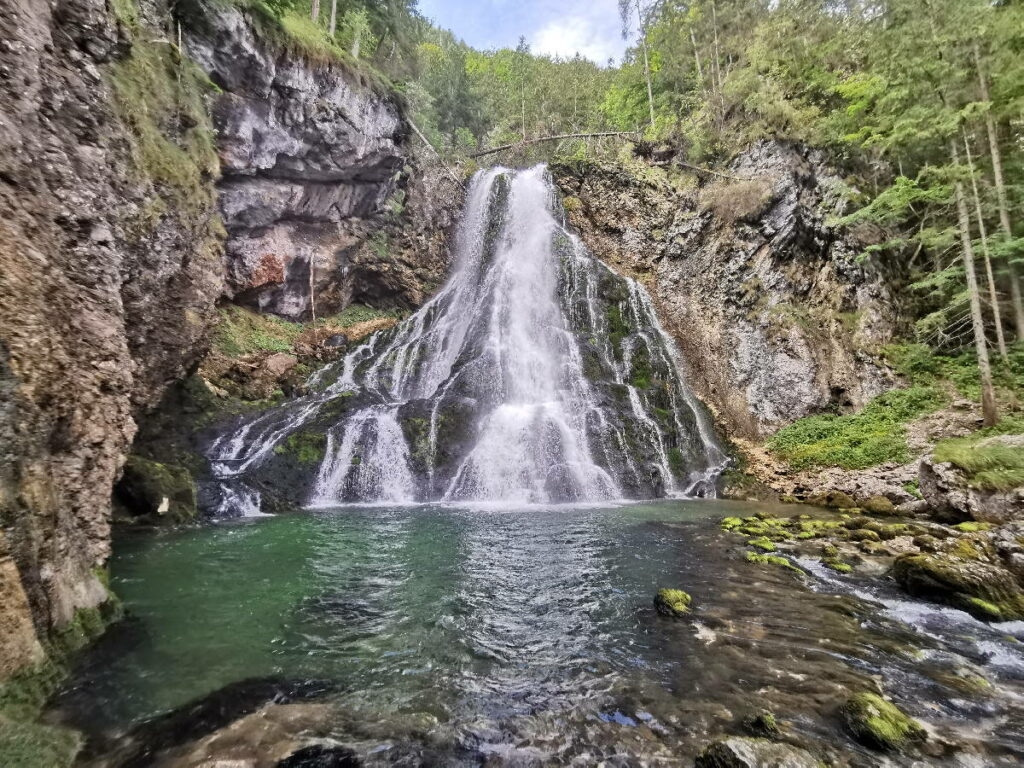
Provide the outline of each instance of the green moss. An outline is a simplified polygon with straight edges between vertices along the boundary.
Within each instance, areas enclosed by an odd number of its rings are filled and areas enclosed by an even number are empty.
[[[1020,446],[995,441],[981,444],[983,440],[998,435],[1024,433],[1024,419],[1016,417],[1007,420],[993,428],[981,430],[967,437],[941,441],[934,448],[934,459],[939,462],[948,462],[963,470],[972,486],[983,490],[998,491],[1007,491],[1024,485],[1024,450]]]
[[[1002,621],[1004,618],[1003,610],[997,605],[986,600],[976,597],[967,596],[960,598],[959,602],[969,613],[978,618],[988,621]]]
[[[877,515],[895,515],[895,508],[892,502],[887,498],[881,495],[877,495],[869,498],[862,502],[861,506],[867,513]]]
[[[826,567],[836,572],[845,574],[853,571],[853,567],[850,565],[836,558],[823,558],[821,561]]]
[[[741,527],[743,524],[743,519],[736,517],[726,517],[721,520],[720,525],[724,530],[732,530]]]
[[[232,358],[259,352],[290,352],[295,340],[304,329],[303,324],[290,322],[271,315],[261,315],[244,308],[236,306],[228,306],[220,309],[220,316],[214,337],[214,348],[220,353]]]
[[[176,465],[157,462],[133,454],[126,462],[122,477],[116,487],[116,498],[133,517],[145,517],[148,522],[182,523],[193,520],[197,514],[195,482],[187,469]]]
[[[205,95],[215,90],[205,73],[191,60],[166,41],[151,40],[145,34],[133,35],[131,54],[115,60],[104,70],[113,92],[115,105],[122,121],[135,137],[132,147],[135,166],[140,173],[158,185],[177,211],[185,211],[197,217],[206,215],[213,206],[213,181],[220,172],[212,123],[204,102]],[[119,17],[134,19],[134,7],[126,0],[119,0],[115,7]]]
[[[77,732],[64,728],[23,721],[13,720],[0,716],[0,765],[10,768],[70,768],[82,746],[82,737]]]
[[[787,559],[781,556],[765,554],[759,554],[747,551],[745,554],[746,561],[751,563],[765,565],[775,565],[800,574],[804,576],[804,571],[796,566]]]
[[[302,430],[292,434],[284,441],[275,446],[274,453],[278,455],[287,455],[292,457],[301,464],[319,464],[323,459],[325,454],[327,438],[326,433]]]
[[[608,328],[609,340],[615,350],[617,351],[621,343],[630,332],[629,324],[624,320],[620,303],[609,302],[606,306],[606,319]]]
[[[690,608],[692,601],[692,597],[686,592],[681,590],[662,588],[656,594],[654,600],[654,604],[659,613],[670,616],[678,617],[683,616],[690,612]]]
[[[772,541],[765,537],[756,538],[748,540],[747,544],[767,552],[776,551],[776,546]]]
[[[992,524],[983,522],[967,521],[954,525],[953,528],[959,531],[967,533],[981,532],[989,530],[993,527]]]
[[[914,742],[925,741],[927,734],[923,727],[916,721],[909,717],[893,704],[872,693],[864,692],[853,695],[843,706],[842,713],[847,727],[855,738],[868,746],[881,750],[902,751]]]

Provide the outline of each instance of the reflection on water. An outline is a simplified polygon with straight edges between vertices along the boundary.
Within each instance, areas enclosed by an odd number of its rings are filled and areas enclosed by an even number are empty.
[[[455,754],[555,763],[610,758],[688,765],[701,746],[759,709],[770,709],[790,723],[794,739],[845,764],[874,764],[838,729],[837,706],[850,691],[881,686],[911,713],[929,722],[939,735],[986,751],[986,764],[1014,764],[1024,748],[1020,727],[1024,656],[1003,629],[954,618],[913,627],[894,607],[895,596],[864,592],[855,580],[820,581],[809,591],[789,572],[745,563],[717,530],[717,517],[739,511],[733,502],[675,502],[612,508],[346,508],[235,525],[127,537],[117,542],[113,586],[126,602],[132,618],[114,630],[80,669],[58,706],[65,719],[108,737],[237,681],[258,677],[331,681],[332,735],[380,756],[382,743],[413,732],[455,761]],[[662,585],[691,591],[696,609],[692,620],[676,622],[655,614],[650,599]],[[944,765],[955,751],[935,746],[927,760]],[[963,684],[986,676],[995,689]]]

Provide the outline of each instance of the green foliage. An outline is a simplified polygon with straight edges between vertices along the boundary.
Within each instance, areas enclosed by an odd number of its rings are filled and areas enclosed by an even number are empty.
[[[1021,441],[1003,442],[993,438],[999,435],[1024,435],[1024,416],[1018,415],[1005,420],[995,427],[980,430],[967,437],[941,441],[934,448],[935,461],[952,463],[965,472],[971,485],[984,490],[1005,491],[1024,486],[1024,445]]]
[[[326,450],[326,434],[322,432],[300,431],[290,435],[287,440],[275,446],[274,453],[278,455],[289,455],[302,464],[318,464],[323,460]]]
[[[208,209],[212,203],[212,182],[219,173],[219,161],[216,151],[212,124],[203,97],[215,88],[197,65],[166,42],[152,41],[141,37],[134,39],[130,55],[113,61],[106,71],[120,118],[136,137],[132,147],[135,165],[141,173],[161,187],[171,204],[178,208],[198,214]],[[119,5],[125,14],[134,6],[123,0]]]
[[[214,348],[219,352],[229,357],[238,357],[248,354],[267,351],[280,352],[289,352],[295,340],[304,328],[303,324],[290,322],[274,316],[258,314],[241,307],[231,305],[220,309],[220,319],[214,335]]]
[[[925,740],[928,734],[918,722],[909,717],[893,704],[873,693],[864,692],[853,695],[844,705],[842,711],[847,727],[857,739],[873,747],[886,750],[899,751],[907,747],[912,742]]]
[[[905,423],[944,405],[944,397],[936,387],[916,385],[904,390],[892,390],[875,398],[859,413],[841,416],[828,414],[804,418],[780,430],[767,441],[768,448],[796,470],[819,466],[835,466],[851,469],[862,469],[889,461],[904,462],[911,459],[906,441]]]

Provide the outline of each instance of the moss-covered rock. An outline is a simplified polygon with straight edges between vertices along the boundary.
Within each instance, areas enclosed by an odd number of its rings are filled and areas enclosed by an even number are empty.
[[[762,537],[750,539],[747,544],[767,552],[771,552],[776,550],[775,544],[768,538],[764,536],[760,536]]]
[[[745,560],[750,563],[762,565],[772,565],[784,568],[804,576],[804,571],[785,558],[777,555],[761,554],[747,551],[745,555]]]
[[[916,742],[925,741],[927,734],[923,727],[916,721],[908,716],[892,703],[873,693],[863,692],[850,697],[842,708],[842,714],[846,728],[860,742],[875,749],[893,751],[902,751]]]
[[[850,495],[838,490],[832,490],[823,492],[813,495],[808,498],[808,503],[818,506],[839,509],[853,509],[858,507],[857,503]]]
[[[654,605],[658,612],[664,615],[675,617],[679,617],[684,616],[690,612],[690,608],[692,601],[692,597],[683,590],[663,588],[659,589],[654,599]]]
[[[954,549],[926,554],[908,554],[897,559],[893,567],[893,576],[903,589],[914,596],[946,603],[963,610],[984,621],[1000,621],[1024,619],[1024,592],[1011,572],[985,559],[970,543],[960,540]]]
[[[139,456],[131,456],[126,463],[122,477],[115,488],[115,498],[132,518],[149,523],[180,524],[194,520],[197,514],[196,499],[196,486],[190,472],[183,467],[149,460]]]
[[[747,732],[756,737],[770,739],[779,739],[782,735],[782,729],[778,723],[773,713],[767,710],[763,710],[750,715],[743,719],[742,726]]]
[[[789,745],[756,738],[732,737],[715,742],[704,749],[697,757],[694,764],[696,768],[820,768],[821,763],[811,754],[805,750]]]
[[[0,765],[12,768],[65,768],[72,765],[82,745],[82,738],[80,734],[68,729],[37,723],[10,719],[0,715]]]
[[[821,561],[824,566],[836,572],[845,574],[853,571],[853,566],[835,557],[824,557]]]
[[[860,504],[861,508],[866,512],[873,515],[884,516],[891,516],[897,514],[894,504],[887,498],[880,495],[876,495],[867,499]]]

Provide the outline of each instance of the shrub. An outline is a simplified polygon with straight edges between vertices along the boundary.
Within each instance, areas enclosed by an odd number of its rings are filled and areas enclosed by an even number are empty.
[[[940,391],[933,386],[913,386],[909,389],[889,391],[875,398],[859,413],[846,415],[825,414],[802,419],[780,430],[767,441],[768,448],[796,470],[819,466],[837,466],[848,469],[862,469],[890,461],[905,462],[911,459],[906,441],[905,423],[942,406],[944,399]]]
[[[713,211],[717,217],[725,221],[735,222],[751,219],[762,213],[772,198],[772,186],[766,179],[753,179],[737,181],[717,181],[704,188],[701,192],[700,197],[703,206]]]

